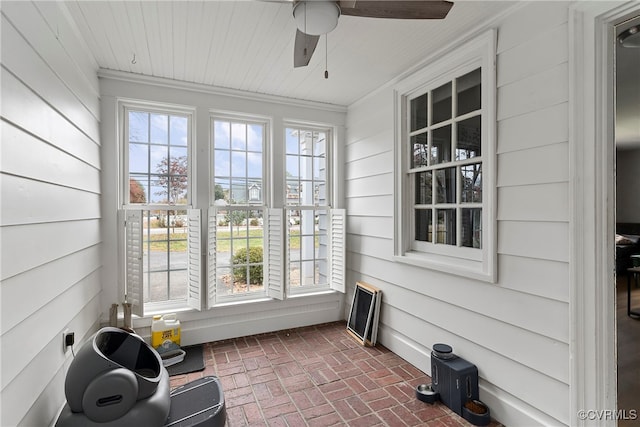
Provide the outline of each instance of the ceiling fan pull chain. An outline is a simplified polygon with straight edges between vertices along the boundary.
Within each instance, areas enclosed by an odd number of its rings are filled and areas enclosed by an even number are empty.
[[[328,39],[328,34],[329,33],[325,34],[325,67],[324,78],[327,79],[328,79],[329,74],[328,71],[328,44],[327,37]]]
[[[307,8],[305,3],[304,6],[304,26],[305,30],[304,31],[305,35],[305,39],[304,56],[306,59],[307,55],[308,42],[307,23]]]

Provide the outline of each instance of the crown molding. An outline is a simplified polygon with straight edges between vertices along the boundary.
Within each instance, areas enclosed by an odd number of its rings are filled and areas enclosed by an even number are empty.
[[[297,107],[310,108],[332,112],[347,113],[347,106],[285,97],[251,92],[196,83],[139,74],[100,68],[97,73],[99,78],[151,85],[168,88],[177,89],[220,96],[232,97],[252,101],[257,101]]]

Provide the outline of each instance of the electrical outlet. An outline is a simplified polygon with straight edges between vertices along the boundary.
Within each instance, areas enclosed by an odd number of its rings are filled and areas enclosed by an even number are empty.
[[[75,341],[75,337],[74,332],[70,331],[68,328],[63,331],[62,335],[63,345],[63,353],[66,353],[68,347],[73,346],[73,345]]]

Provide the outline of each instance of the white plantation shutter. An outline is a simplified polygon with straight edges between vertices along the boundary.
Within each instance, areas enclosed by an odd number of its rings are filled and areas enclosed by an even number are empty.
[[[201,219],[200,210],[196,209],[191,209],[187,211],[188,225],[188,234],[187,238],[188,248],[188,278],[187,305],[191,308],[198,310],[202,310],[202,297],[201,288],[202,284],[201,253]]]
[[[125,297],[127,302],[131,304],[133,314],[140,316],[144,316],[143,279],[143,243],[142,210],[126,210],[124,215],[125,219],[125,253],[126,273],[125,282],[126,286]]]
[[[330,268],[329,281],[331,289],[345,293],[346,268],[345,264],[346,242],[346,211],[343,209],[332,209],[330,212],[330,225],[329,229],[330,249]]]
[[[266,209],[265,212],[265,251],[266,255],[263,259],[264,263],[263,271],[265,272],[264,277],[264,284],[267,296],[280,300],[284,299],[284,256],[283,237],[284,233],[283,226],[283,209]]]
[[[208,280],[207,287],[207,308],[211,308],[215,304],[216,300],[216,242],[217,220],[217,208],[210,208],[208,212],[208,237],[207,260],[207,276]]]
[[[285,209],[284,220],[283,227],[286,227],[286,230],[283,230],[284,236],[284,244],[285,244],[283,252],[284,260],[284,271],[283,276],[289,290],[286,292],[290,293],[291,291],[291,238],[291,230],[290,226],[291,216],[291,212],[289,209]]]

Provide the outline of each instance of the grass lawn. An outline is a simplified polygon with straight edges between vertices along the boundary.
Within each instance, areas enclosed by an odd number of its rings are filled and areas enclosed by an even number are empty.
[[[187,251],[187,233],[169,233],[170,242],[167,241],[167,234],[151,234],[150,250],[166,252],[169,243],[171,252],[183,252]],[[218,252],[227,252],[230,250],[231,234],[229,231],[217,231],[217,240],[216,244]],[[249,247],[263,246],[263,229],[249,229]],[[300,242],[299,231],[293,230],[290,237],[291,249],[300,249]],[[233,232],[233,239],[246,238],[248,233],[244,230],[238,230]],[[316,247],[318,243],[318,239],[316,237]]]

